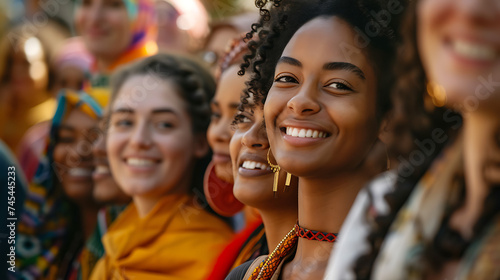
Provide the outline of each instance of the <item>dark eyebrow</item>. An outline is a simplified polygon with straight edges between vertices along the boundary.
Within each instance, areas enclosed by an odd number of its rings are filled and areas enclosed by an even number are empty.
[[[154,109],[152,110],[152,114],[157,114],[168,113],[172,114],[177,115],[177,112],[172,109],[168,108],[157,108],[159,109]]]
[[[135,111],[129,108],[119,108],[117,109],[112,112],[111,113],[111,114],[120,113],[132,113]]]
[[[176,113],[173,109],[167,108],[158,108],[152,110],[152,114],[170,113],[173,114],[177,115],[177,111]],[[112,112],[112,114],[119,113],[134,113],[134,110],[129,108],[119,108]]]
[[[239,103],[230,103],[230,108],[233,109],[237,109],[239,107]]]
[[[329,63],[326,63],[323,67],[323,69],[328,70],[347,70],[352,72],[359,76],[362,80],[366,80],[364,73],[361,69],[353,64],[345,62],[333,62]]]
[[[284,56],[283,56],[279,59],[278,64],[282,63],[286,63],[294,66],[301,67],[302,67],[302,63],[296,59],[290,57]]]
[[[232,109],[237,109],[239,107],[239,103],[230,103],[229,106]],[[213,100],[211,103],[212,105],[218,107],[216,108],[220,107],[219,103],[217,101]]]

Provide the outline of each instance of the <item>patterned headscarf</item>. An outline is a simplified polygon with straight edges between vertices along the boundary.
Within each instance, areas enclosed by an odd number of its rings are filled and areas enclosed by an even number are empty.
[[[58,256],[61,248],[66,240],[72,212],[71,205],[60,189],[55,187],[56,178],[54,168],[53,153],[56,143],[57,132],[62,122],[72,110],[80,110],[94,118],[102,117],[102,104],[107,103],[107,96],[101,95],[90,95],[84,92],[62,91],[58,97],[58,105],[52,123],[44,155],[41,159],[34,178],[28,189],[18,228],[16,244],[17,255],[16,264],[17,270],[15,275],[16,279],[38,279],[47,274],[48,270]]]
[[[155,5],[153,0],[123,0],[126,7],[129,19],[131,23],[132,39],[127,49],[116,62],[111,65],[108,71],[112,71],[117,67],[121,65],[132,61],[139,58],[153,55],[157,52],[158,48],[156,44],[157,28],[155,9]]]
[[[129,22],[131,23],[132,37],[128,47],[120,56],[117,60],[112,63],[104,73],[100,73],[97,69],[97,63],[94,61],[88,82],[86,82],[83,89],[86,91],[93,90],[96,88],[109,88],[109,76],[117,67],[131,62],[135,60],[153,55],[158,52],[158,47],[156,43],[156,39],[158,30],[157,19],[155,9],[155,0],[122,0],[127,10]]]
[[[132,29],[133,37],[129,48],[133,48],[135,45],[139,44],[145,40],[155,40],[156,32],[157,32],[156,27],[156,18],[154,6],[154,1],[150,0],[123,0],[128,12],[129,19],[132,24]]]

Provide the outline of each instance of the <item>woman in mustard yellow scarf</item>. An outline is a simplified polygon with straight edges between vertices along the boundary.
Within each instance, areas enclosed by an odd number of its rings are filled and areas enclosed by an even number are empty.
[[[226,242],[231,238],[232,232],[229,226],[213,214],[209,213],[202,189],[203,174],[210,157],[205,133],[210,120],[209,102],[215,91],[215,83],[208,72],[188,59],[162,54],[147,58],[117,73],[113,81],[109,125],[107,136],[107,149],[111,170],[123,191],[132,197],[133,201],[110,227],[103,238],[106,255],[99,261],[90,279],[203,279]]]

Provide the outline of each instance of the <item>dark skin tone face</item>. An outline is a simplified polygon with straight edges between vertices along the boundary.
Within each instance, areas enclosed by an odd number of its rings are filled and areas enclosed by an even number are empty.
[[[341,46],[345,43],[354,45],[354,31],[346,22],[336,17],[315,19],[299,30],[288,43],[276,67],[273,85],[269,92],[264,111],[268,135],[274,155],[282,168],[300,177],[324,177],[356,169],[361,165],[377,139],[378,125],[376,118],[376,76],[364,52],[351,53],[348,57]]]
[[[106,129],[107,123],[105,119],[100,119],[97,130],[99,135],[93,144],[92,150],[94,158],[95,168],[93,173],[93,177],[95,184],[93,194],[95,199],[101,203],[110,204],[123,204],[128,203],[131,199],[131,197],[125,194],[119,187],[112,174],[109,166],[108,157],[106,149]]]
[[[239,68],[237,64],[227,69],[221,76],[218,85],[216,93],[211,103],[212,115],[211,121],[207,133],[207,137],[209,144],[213,151],[213,156],[212,160],[215,165],[215,172],[219,178],[227,182],[233,182],[233,177],[231,161],[229,154],[229,142],[233,134],[233,130],[231,124],[237,111],[240,100],[240,95],[245,87],[245,78],[237,75]]]
[[[91,144],[94,139],[92,139],[94,135],[93,130],[98,121],[77,109],[73,109],[62,123],[57,133],[57,143],[54,150],[54,159],[57,170],[57,175],[66,194],[69,198],[75,201],[93,201],[92,193],[93,187],[92,172],[94,168],[94,164],[91,149]]]
[[[280,176],[277,197],[275,197],[272,188],[274,177],[267,160],[267,155],[269,148],[269,144],[264,124],[263,111],[260,104],[239,114],[239,120],[234,133],[230,146],[231,156],[235,181],[234,188],[234,192],[237,199],[248,205],[258,209],[292,207],[289,205],[297,205],[298,194],[297,193],[297,181],[295,177],[292,181],[292,183],[289,187],[285,187],[286,173],[285,171],[280,172]],[[276,163],[271,154],[270,156],[272,163]]]
[[[318,17],[308,22],[297,31],[284,49],[275,70],[273,83],[264,106],[264,113],[270,146],[278,164],[285,170],[299,177],[298,212],[298,223],[308,229],[334,233],[339,231],[360,189],[368,182],[372,175],[370,158],[380,143],[378,138],[380,124],[376,117],[377,113],[376,100],[377,79],[366,51],[361,49],[356,52],[346,52],[346,46],[355,46],[356,31],[346,22],[338,17]],[[299,237],[295,257],[284,266],[281,276],[284,280],[302,278],[305,269],[312,269],[304,279],[322,279],[334,243],[312,241]]]

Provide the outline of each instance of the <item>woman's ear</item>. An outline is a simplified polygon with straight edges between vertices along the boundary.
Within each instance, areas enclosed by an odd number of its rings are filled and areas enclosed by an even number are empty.
[[[378,137],[380,141],[387,145],[390,144],[392,136],[392,127],[393,123],[390,114],[387,114],[382,120],[381,124],[379,128]]]
[[[208,153],[210,149],[206,136],[206,134],[200,133],[199,133],[195,135],[194,142],[194,155],[196,158],[200,158],[204,157]]]

